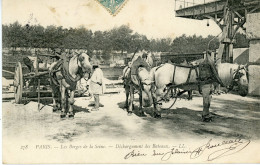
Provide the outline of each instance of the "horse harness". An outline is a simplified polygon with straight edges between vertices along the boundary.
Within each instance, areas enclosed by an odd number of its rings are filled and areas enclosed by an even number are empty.
[[[174,66],[173,79],[172,83],[169,84],[165,87],[168,88],[180,88],[184,86],[191,85],[198,85],[199,92],[202,93],[201,89],[201,85],[209,84],[215,82],[219,82],[223,87],[224,85],[219,76],[215,67],[207,57],[203,62],[197,65],[190,65],[190,66],[178,64],[173,64]],[[177,67],[188,68],[189,68],[189,73],[186,82],[181,84],[176,85],[174,82],[175,80],[175,75]],[[197,82],[190,82],[191,73],[194,69],[195,70]]]
[[[128,77],[129,81],[129,85],[130,84],[136,89],[140,91],[142,91],[144,88],[142,83],[140,79],[138,74],[133,74],[131,73],[131,69],[129,66],[130,71],[128,72],[130,72],[129,75],[131,76]],[[138,85],[134,83],[132,79],[135,79],[138,83]]]
[[[64,59],[60,59],[54,66],[50,71],[50,75],[53,79],[54,84],[57,86],[59,86],[60,85],[58,81],[59,80],[65,80],[65,87],[71,90],[75,90],[76,89],[77,81],[78,81],[84,76],[84,72],[83,72],[82,68],[79,67],[76,78],[72,77],[70,73],[69,72],[69,65],[70,59],[73,57],[65,57]],[[78,56],[77,58],[77,65],[78,63]]]
[[[139,56],[134,62],[133,61],[131,68],[129,65],[123,74],[123,78],[125,79],[125,83],[127,83],[126,81],[130,80],[129,81],[129,83],[133,85],[137,90],[142,91],[144,88],[144,82],[141,81],[138,74],[138,69],[141,67],[145,67],[143,68],[149,69],[150,67],[148,63],[146,62]],[[133,82],[132,78],[136,80],[138,83],[138,85],[137,85]],[[125,75],[128,73],[129,70],[129,76]]]
[[[201,89],[201,85],[209,84],[214,82],[218,82],[222,86],[228,89],[228,90],[232,90],[235,83],[237,79],[240,79],[241,75],[239,71],[243,69],[248,73],[245,67],[240,67],[240,64],[234,73],[230,75],[232,75],[232,81],[231,86],[227,86],[223,84],[223,83],[219,77],[217,72],[215,68],[211,68],[213,67],[206,61],[207,62],[203,62],[200,64],[192,66],[188,66],[179,64],[173,64],[174,66],[173,79],[172,83],[168,84],[164,90],[164,91],[168,90],[175,88],[180,88],[184,86],[191,85],[198,85],[199,92],[202,93]],[[178,85],[174,84],[175,75],[176,69],[177,67],[181,67],[190,68],[188,76],[186,82]],[[197,82],[190,82],[190,79],[192,70],[195,70],[197,79]],[[181,95],[187,91],[177,92],[176,98]],[[165,100],[163,99],[167,96],[168,92],[167,92],[163,98],[161,100],[157,101],[157,104],[161,104],[159,102]],[[158,70],[162,65],[155,69]],[[231,68],[230,73],[232,70]],[[174,101],[173,105],[175,103]]]
[[[230,86],[225,86],[229,91],[232,90],[237,81],[242,77],[240,72],[238,71],[242,70],[246,70],[245,71],[247,75],[248,73],[248,70],[244,67],[246,66],[241,67],[239,64],[238,67],[233,73],[234,74],[230,74],[232,77],[232,81]],[[232,69],[230,69],[230,72],[232,72]],[[248,78],[248,74],[247,76],[247,80]]]

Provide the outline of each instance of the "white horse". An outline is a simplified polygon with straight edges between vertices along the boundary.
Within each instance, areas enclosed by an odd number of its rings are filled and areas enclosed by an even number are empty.
[[[53,111],[55,111],[59,108],[56,102],[60,103],[61,109],[61,113],[60,117],[62,118],[66,117],[67,110],[69,113],[68,117],[73,118],[74,116],[73,108],[74,100],[74,95],[76,88],[77,83],[81,78],[89,76],[90,75],[92,66],[91,66],[89,57],[86,53],[82,53],[74,56],[70,58],[68,57],[60,60],[52,64],[49,70],[50,72],[50,83],[52,88],[53,106]]]
[[[219,63],[216,67],[219,77],[217,80],[215,76],[207,76],[203,78],[201,75],[204,71],[199,68],[201,67],[194,66],[190,67],[173,64],[165,64],[159,67],[153,68],[150,73],[155,86],[155,91],[153,92],[154,104],[155,109],[154,114],[155,117],[161,117],[161,103],[165,96],[169,88],[180,88],[188,91],[191,90],[198,90],[202,93],[203,97],[203,108],[202,117],[203,121],[211,121],[211,117],[209,114],[209,108],[210,106],[213,83],[218,81],[227,88],[231,89],[234,85],[238,85],[239,89],[239,94],[243,96],[247,95],[248,89],[248,80],[246,71],[245,66],[235,64],[225,63]]]
[[[153,59],[149,56],[145,59],[149,61],[149,63],[139,56],[136,58],[132,58],[133,64],[132,62],[127,66],[124,68],[123,73],[124,86],[126,95],[125,108],[127,108],[128,114],[131,114],[133,109],[134,92],[135,88],[139,93],[139,110],[142,116],[144,113],[142,109],[143,105],[145,107],[151,106],[151,105],[153,101],[151,92],[152,82],[150,76],[150,65],[153,65]],[[129,101],[129,97],[130,95],[130,99]]]

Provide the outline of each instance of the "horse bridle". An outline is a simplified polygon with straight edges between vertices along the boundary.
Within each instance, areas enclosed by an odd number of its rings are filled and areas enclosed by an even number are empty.
[[[82,68],[79,58],[81,57],[78,57],[82,54],[76,52],[77,60],[77,65],[81,67]],[[87,79],[84,77],[83,77],[85,81],[88,81],[90,78],[90,74],[91,74],[89,71],[88,75],[88,79]],[[86,70],[85,73],[82,69],[82,73],[85,75],[87,72]]]
[[[228,87],[227,88],[227,89],[232,90],[235,85],[243,75],[241,76],[240,70],[245,70],[245,71],[247,75],[248,73],[248,71],[245,66],[241,67],[239,64],[238,67],[233,73],[232,76],[232,81],[230,86]],[[246,74],[247,77],[248,79],[248,77]]]
[[[144,85],[152,85],[154,82],[149,80],[149,78],[147,78],[141,81],[139,76],[139,74],[137,74],[137,78],[138,78],[138,80],[141,87],[141,90],[143,90],[144,89]],[[147,83],[147,79],[150,83]],[[139,67],[137,68],[138,71]],[[138,73],[138,72],[137,72]]]

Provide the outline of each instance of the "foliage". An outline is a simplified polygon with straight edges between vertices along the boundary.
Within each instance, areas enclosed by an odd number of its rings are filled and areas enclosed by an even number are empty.
[[[144,50],[154,52],[173,52],[174,54],[183,53],[201,53],[208,49],[213,50],[219,48],[219,42],[217,38],[213,39],[215,37],[210,35],[206,37],[192,35],[194,36],[188,36],[184,35],[177,37],[173,40],[171,38],[149,39],[144,35],[135,32],[127,26],[125,25],[104,31],[97,31],[93,32],[83,27],[66,29],[62,27],[50,26],[44,27],[40,25],[25,25],[23,26],[17,22],[7,25],[2,25],[2,39],[3,47],[14,48],[20,47],[33,48],[48,48],[85,49],[90,53],[97,51],[108,56],[104,59],[109,59],[112,51],[116,51],[121,52],[122,56],[124,51],[131,53]],[[235,38],[237,42],[234,45],[235,48],[240,47],[248,47],[248,41],[244,34],[238,33]]]

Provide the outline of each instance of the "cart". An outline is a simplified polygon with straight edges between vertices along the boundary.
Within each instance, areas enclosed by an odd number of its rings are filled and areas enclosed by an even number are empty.
[[[51,89],[49,80],[50,78],[49,71],[47,67],[47,60],[45,60],[46,64],[46,68],[39,68],[39,56],[44,56],[48,58],[46,59],[52,58],[57,58],[55,57],[63,58],[59,55],[52,55],[40,54],[36,54],[36,68],[34,68],[34,71],[29,71],[29,73],[25,73],[24,69],[23,71],[23,66],[21,62],[17,62],[15,68],[14,75],[14,79],[13,83],[14,87],[14,94],[15,102],[16,104],[20,104],[24,103],[25,100],[35,100],[35,98],[37,98],[38,104],[38,109],[40,112],[40,100],[47,99],[51,99],[52,97],[52,89]],[[75,95],[83,96],[83,94],[87,91],[81,91],[84,90],[79,88],[75,90]]]
[[[15,103],[20,104],[22,104],[24,99],[25,100],[29,98],[31,99],[36,97],[38,101],[38,110],[40,110],[40,101],[41,97],[46,97],[46,96],[50,98],[51,94],[51,92],[49,80],[49,72],[47,66],[45,67],[47,68],[39,68],[39,56],[56,57],[58,56],[56,55],[48,55],[36,54],[36,68],[34,68],[34,72],[30,71],[28,72],[30,73],[25,73],[22,66],[23,66],[21,62],[17,62],[15,68],[14,75],[14,79],[13,83],[14,87],[14,95]],[[47,65],[47,61],[45,61],[46,63]]]

